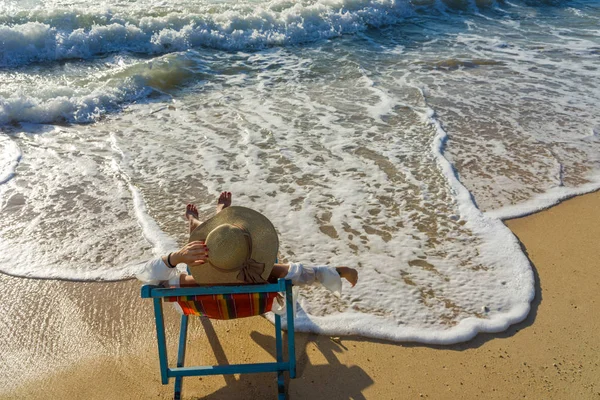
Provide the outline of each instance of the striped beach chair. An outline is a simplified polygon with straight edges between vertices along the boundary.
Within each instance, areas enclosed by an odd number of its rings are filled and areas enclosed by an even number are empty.
[[[153,298],[161,379],[162,384],[168,384],[170,378],[175,378],[174,391],[174,399],[181,399],[182,378],[188,376],[196,376],[253,373],[277,372],[278,400],[286,399],[284,374],[287,370],[291,379],[296,378],[296,365],[292,284],[290,280],[279,279],[277,283],[267,284],[231,286],[210,286],[175,288],[165,288],[161,286],[144,285],[141,290],[141,298]],[[206,366],[184,366],[186,347],[188,320],[190,316],[196,316],[217,319],[230,319],[257,316],[269,311],[278,293],[284,293],[286,299],[287,343],[288,361],[284,361],[281,319],[279,315],[275,315],[276,362],[264,363]],[[168,367],[168,362],[163,310],[163,302],[177,302],[185,314],[181,317],[177,363],[175,368]]]

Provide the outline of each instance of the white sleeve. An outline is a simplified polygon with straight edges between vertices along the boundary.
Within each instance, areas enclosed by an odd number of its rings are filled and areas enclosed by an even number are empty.
[[[321,283],[325,287],[338,297],[341,296],[342,288],[342,281],[340,276],[335,267],[329,266],[316,266],[312,268],[316,271],[315,272],[317,281]]]
[[[292,281],[293,285],[299,286],[306,285],[310,285],[314,283],[316,279],[315,272],[312,268],[308,267],[304,267],[301,263],[290,263],[289,269],[285,279],[288,279]]]
[[[147,262],[139,265],[138,272],[134,274],[136,278],[141,281],[148,284],[159,284],[166,281],[176,280],[182,272],[176,268],[170,268],[163,262],[162,257],[158,257]]]
[[[341,278],[334,266],[322,266],[306,267],[299,263],[291,263],[285,279],[290,279],[294,285],[298,286],[315,284],[313,283],[317,282],[321,284],[336,295],[340,297],[342,289],[342,283]]]

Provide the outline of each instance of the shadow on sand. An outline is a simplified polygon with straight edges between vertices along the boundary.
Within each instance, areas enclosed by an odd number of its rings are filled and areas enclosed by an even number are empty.
[[[316,398],[355,399],[365,399],[362,391],[374,382],[364,370],[357,366],[348,366],[341,363],[335,355],[347,349],[340,343],[334,342],[330,338],[313,334],[296,334],[297,378],[292,381],[286,373],[286,387],[289,397],[300,398],[295,394],[294,386],[303,385],[303,392],[309,391],[317,393]],[[275,398],[278,391],[274,372],[267,374],[242,374],[237,376],[229,375],[224,376],[226,386],[208,395],[195,398],[212,400],[241,398],[240,394],[246,394],[244,398]],[[211,348],[215,355],[219,365],[229,364],[223,347],[210,320],[201,319],[202,325],[207,335]],[[276,353],[274,337],[254,331],[249,336],[275,359]],[[327,364],[317,365],[311,365],[307,352],[309,343],[314,343],[326,360]],[[313,389],[305,387],[310,385]]]

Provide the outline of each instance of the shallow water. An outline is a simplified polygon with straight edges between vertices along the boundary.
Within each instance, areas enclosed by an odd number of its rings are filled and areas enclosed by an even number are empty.
[[[213,215],[216,195],[222,190],[234,192],[234,203],[265,212],[279,230],[282,260],[358,266],[361,283],[337,298],[319,288],[303,289],[299,329],[333,334],[351,333],[400,340],[445,343],[467,340],[479,331],[499,331],[525,317],[534,294],[532,271],[515,238],[497,218],[528,213],[568,196],[600,187],[600,91],[597,77],[600,64],[600,8],[592,1],[535,4],[524,2],[416,2],[358,1],[187,2],[177,7],[164,2],[103,2],[91,8],[80,2],[37,2],[6,2],[0,9],[0,122],[4,133],[0,137],[0,270],[13,275],[82,280],[116,280],[132,277],[141,262],[185,242],[186,230],[182,215],[186,202],[198,203],[203,219]]]

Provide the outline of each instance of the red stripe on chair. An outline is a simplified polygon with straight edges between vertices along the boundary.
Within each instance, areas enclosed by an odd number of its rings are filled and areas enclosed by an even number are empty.
[[[181,307],[185,315],[205,316],[214,319],[229,319],[249,317],[262,314],[271,310],[273,301],[277,296],[277,293],[252,293],[250,294],[205,295],[193,296],[165,297],[165,302],[177,302]]]

